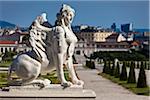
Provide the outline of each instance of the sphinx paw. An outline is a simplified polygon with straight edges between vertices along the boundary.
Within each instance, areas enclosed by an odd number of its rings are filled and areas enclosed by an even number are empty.
[[[61,83],[61,86],[65,87],[63,88],[69,87],[73,85],[71,82],[65,82]]]
[[[73,82],[74,84],[83,86],[84,85],[84,81],[80,80],[74,80]]]

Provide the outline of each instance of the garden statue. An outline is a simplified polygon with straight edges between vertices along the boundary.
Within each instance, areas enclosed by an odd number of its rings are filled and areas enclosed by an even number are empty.
[[[11,74],[13,70],[21,79],[22,79],[19,84],[23,85],[32,84],[41,84],[45,86],[49,86],[51,81],[47,79],[43,80],[37,80],[38,75],[43,72],[49,71],[49,72],[56,68],[57,72],[57,75],[61,82],[61,85],[65,87],[72,86],[73,84],[81,86],[85,85],[83,81],[78,79],[76,75],[75,70],[73,66],[73,62],[72,58],[77,40],[77,38],[73,32],[71,28],[71,23],[72,23],[75,12],[69,5],[64,4],[57,15],[57,19],[55,23],[55,26],[50,28],[43,25],[41,24],[43,24],[45,20],[44,20],[43,16],[38,16],[34,22],[33,23],[30,30],[30,39],[29,39],[32,49],[31,51],[18,55],[11,65],[8,72],[8,78],[11,83],[12,79],[11,81]],[[64,65],[68,67],[67,68],[71,76],[72,81],[70,82],[65,79],[64,73],[63,69]]]

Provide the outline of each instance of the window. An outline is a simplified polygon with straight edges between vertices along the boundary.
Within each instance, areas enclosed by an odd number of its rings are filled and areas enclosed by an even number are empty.
[[[16,52],[16,48],[13,48],[13,52]]]
[[[3,48],[1,48],[1,52],[3,52]]]
[[[79,55],[80,55],[80,50],[76,51],[76,54]]]
[[[97,45],[97,49],[98,48],[101,46]]]
[[[5,48],[5,52],[8,52],[7,48]]]
[[[95,45],[96,44],[92,44],[93,48]]]
[[[11,48],[9,48],[9,51],[11,51]]]

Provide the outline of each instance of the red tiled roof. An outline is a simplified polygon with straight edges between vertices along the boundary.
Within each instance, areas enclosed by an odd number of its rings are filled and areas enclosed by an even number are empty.
[[[135,46],[139,46],[140,44],[139,43],[134,41],[134,42],[131,43],[131,45]]]
[[[16,44],[16,41],[0,41],[0,44]]]
[[[116,38],[120,35],[118,34],[114,33],[112,34],[105,39],[118,39]]]
[[[30,33],[28,32],[22,32],[19,34],[24,35],[26,35]]]

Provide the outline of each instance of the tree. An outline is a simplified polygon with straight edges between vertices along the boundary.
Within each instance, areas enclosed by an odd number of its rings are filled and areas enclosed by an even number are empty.
[[[122,81],[126,81],[127,79],[127,74],[126,65],[124,61],[123,64],[120,76],[120,80]]]
[[[141,65],[139,75],[137,84],[137,88],[143,88],[147,87],[146,76],[143,64],[143,62],[141,62]]]
[[[120,66],[118,61],[117,64],[117,65],[115,69],[115,73],[114,74],[116,78],[119,78],[120,74]]]
[[[116,31],[116,23],[114,23],[111,25],[111,29],[113,29],[113,31]]]
[[[133,62],[131,62],[130,68],[129,75],[127,83],[136,83],[135,72],[134,67],[135,69],[135,63]]]

